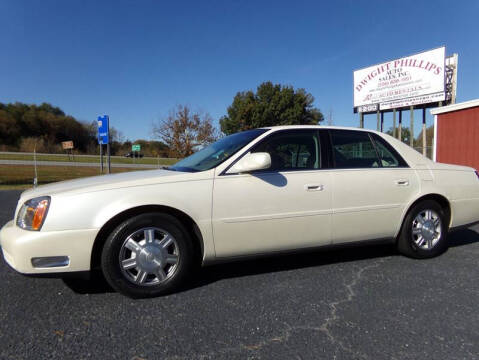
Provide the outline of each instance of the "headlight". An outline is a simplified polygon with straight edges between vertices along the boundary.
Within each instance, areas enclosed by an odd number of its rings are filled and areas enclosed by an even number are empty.
[[[41,228],[47,215],[48,210],[50,202],[50,197],[46,196],[47,197],[40,197],[29,200],[24,203],[21,208],[17,216],[16,224],[21,228],[28,230],[39,231]]]

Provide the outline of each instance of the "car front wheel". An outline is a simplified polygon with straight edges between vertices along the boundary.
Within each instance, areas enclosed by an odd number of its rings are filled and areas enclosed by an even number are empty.
[[[188,233],[177,219],[167,214],[155,213],[149,213],[136,216],[122,223],[110,234],[103,247],[101,264],[104,275],[109,284],[117,291],[131,297],[148,297],[162,295],[176,290],[183,284],[190,272],[193,261],[193,247]]]
[[[400,252],[407,256],[415,258],[430,258],[438,255],[445,251],[448,247],[447,238],[448,227],[447,222],[448,220],[442,207],[436,202],[431,200],[425,200],[413,206],[405,218],[397,244]]]

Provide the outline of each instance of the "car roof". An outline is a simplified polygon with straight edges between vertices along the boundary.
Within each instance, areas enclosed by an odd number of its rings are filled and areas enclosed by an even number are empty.
[[[274,130],[299,129],[334,129],[345,130],[364,131],[376,133],[381,133],[375,130],[355,127],[334,126],[314,125],[283,125],[281,126],[262,127],[262,129]]]
[[[391,136],[386,133],[374,130],[354,127],[331,126],[315,125],[287,125],[283,126],[262,127],[265,129],[274,131],[292,129],[326,129],[324,130],[333,129],[344,130],[361,131],[365,132],[374,133],[386,140],[395,148],[406,161],[409,165],[409,166],[413,165],[418,164],[432,163],[432,161],[424,156],[414,149],[408,145]]]

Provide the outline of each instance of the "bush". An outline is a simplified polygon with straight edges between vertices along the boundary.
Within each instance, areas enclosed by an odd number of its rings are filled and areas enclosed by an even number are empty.
[[[48,148],[45,143],[44,139],[39,137],[28,137],[26,138],[22,138],[20,144],[20,149],[18,149],[22,152],[33,152],[36,148],[36,152],[41,153],[48,152]]]

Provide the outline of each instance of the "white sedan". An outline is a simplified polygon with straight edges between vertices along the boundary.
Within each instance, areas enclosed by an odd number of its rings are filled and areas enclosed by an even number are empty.
[[[134,297],[155,296],[176,290],[199,264],[205,265],[220,260],[354,242],[382,239],[394,241],[400,253],[417,258],[428,258],[444,252],[448,245],[446,236],[450,229],[479,221],[479,174],[472,168],[432,162],[408,146],[385,134],[359,129],[316,126],[284,126],[250,130],[227,136],[169,168],[94,177],[42,186],[24,192],[20,197],[14,219],[5,225],[0,233],[0,240],[4,258],[11,267],[24,274],[63,274],[101,269],[108,283],[119,292]]]

